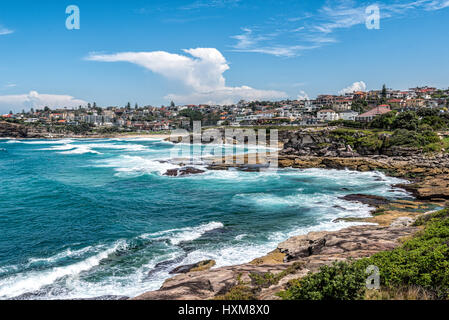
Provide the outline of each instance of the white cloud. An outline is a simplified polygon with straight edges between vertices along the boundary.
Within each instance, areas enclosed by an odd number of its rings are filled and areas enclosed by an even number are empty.
[[[351,85],[349,87],[345,88],[340,91],[339,92],[340,95],[343,95],[347,93],[352,93],[358,91],[366,91],[367,87],[366,83],[363,81],[358,81],[360,82],[355,82]]]
[[[14,33],[14,31],[3,27],[1,25],[0,27],[0,36],[2,35],[6,35]]]
[[[302,51],[307,50],[313,49],[319,47],[315,44],[305,45],[294,45],[268,44],[269,41],[276,37],[276,34],[260,35],[256,35],[252,29],[248,28],[242,28],[243,33],[239,35],[232,36],[231,38],[236,39],[237,43],[233,47],[234,51],[241,52],[247,52],[260,53],[272,55],[280,57],[291,57],[298,56]],[[296,33],[301,31],[302,29],[298,28],[290,31]]]
[[[329,44],[339,42],[335,34],[341,30],[350,29],[356,26],[365,25],[367,16],[366,8],[374,2],[347,0],[337,0],[335,1],[326,1],[325,5],[319,8],[316,12],[308,13],[303,17],[288,18],[284,20],[274,19],[278,24],[269,19],[266,23],[248,28],[242,28],[244,33],[230,37],[238,41],[233,45],[234,51],[263,53],[280,57],[292,57],[299,56],[303,51],[319,48]],[[379,5],[382,19],[393,18],[397,19],[406,17],[412,12],[436,11],[449,7],[449,0],[397,0],[393,3],[379,1],[373,3]],[[273,26],[283,25],[276,33],[271,32]]]
[[[5,84],[2,89],[7,89],[16,87],[18,85],[11,83],[7,83],[9,84]]]
[[[436,0],[434,1],[430,1],[429,5],[428,3],[426,9],[426,10],[430,10],[430,11],[443,9],[449,7],[449,0],[445,0],[441,1]]]
[[[305,91],[301,90],[297,97],[299,101],[300,100],[310,100],[309,96]]]
[[[163,76],[168,79],[175,80],[181,83],[193,93],[187,95],[173,94],[169,94],[167,98],[172,99],[179,103],[223,103],[235,102],[242,99],[248,100],[267,99],[275,99],[288,96],[283,92],[268,90],[258,90],[247,86],[235,87],[227,87],[223,73],[230,68],[226,60],[219,50],[212,48],[198,48],[194,49],[183,50],[190,56],[175,54],[162,51],[148,52],[128,52],[112,54],[90,54],[86,60],[108,62],[128,62],[136,64]]]
[[[240,100],[251,101],[257,100],[278,99],[285,98],[287,93],[273,90],[260,90],[245,86],[239,87],[226,87],[209,92],[196,92],[186,95],[170,94],[165,97],[167,100],[180,101],[186,104],[195,104],[199,103],[210,104],[223,104],[223,105],[235,103]]]
[[[179,9],[184,10],[188,10],[206,8],[217,8],[232,7],[237,6],[240,2],[241,0],[198,0],[190,4],[179,8]]]
[[[73,96],[65,95],[41,94],[35,91],[31,91],[31,92],[27,94],[15,95],[6,95],[0,96],[0,112],[9,112],[10,110],[17,111],[24,109],[37,108],[41,108],[47,106],[51,108],[64,107],[69,107],[67,108],[75,107],[86,104],[86,101],[79,99],[75,99]]]

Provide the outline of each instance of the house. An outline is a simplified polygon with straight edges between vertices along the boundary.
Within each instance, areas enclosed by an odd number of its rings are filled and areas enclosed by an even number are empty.
[[[317,112],[317,118],[321,121],[334,121],[339,119],[339,115],[333,110],[329,109],[325,109]]]
[[[352,100],[347,98],[343,99],[336,100],[336,101],[333,105],[332,109],[338,112],[346,111],[351,109],[352,104]]]
[[[355,121],[357,116],[360,114],[356,112],[351,110],[349,110],[347,111],[342,112],[339,114],[339,118],[346,121]]]
[[[391,111],[390,106],[386,105],[381,105],[373,109],[356,117],[356,121],[365,122],[369,122],[373,120],[376,117],[383,114],[387,113]]]
[[[305,117],[300,121],[300,125],[302,126],[317,125],[318,123],[318,118],[312,117]]]

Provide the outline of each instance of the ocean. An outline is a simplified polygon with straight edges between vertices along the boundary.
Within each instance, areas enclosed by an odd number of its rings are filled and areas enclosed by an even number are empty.
[[[406,192],[392,186],[403,181],[377,172],[361,172],[314,169],[301,170],[291,169],[263,172],[221,171],[207,170],[199,156],[193,164],[206,172],[198,175],[171,177],[162,175],[168,170],[179,166],[171,161],[174,150],[191,146],[174,144],[158,139],[136,138],[129,139],[0,140],[0,299],[83,299],[103,297],[135,296],[148,291],[158,289],[175,267],[208,259],[215,259],[218,267],[246,263],[275,249],[279,243],[292,236],[320,230],[336,230],[356,224],[348,222],[333,222],[336,218],[369,216],[371,208],[366,205],[342,200],[341,196],[357,193],[378,195],[393,199],[412,198]],[[240,148],[237,152],[255,152],[251,149]],[[203,150],[206,146],[196,146],[196,150]]]

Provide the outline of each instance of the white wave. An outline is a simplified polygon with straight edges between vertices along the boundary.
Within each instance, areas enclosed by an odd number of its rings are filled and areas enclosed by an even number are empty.
[[[148,149],[148,147],[143,145],[137,144],[117,144],[105,143],[103,144],[87,144],[87,146],[93,149],[114,149],[118,150],[135,151],[142,151]]]
[[[64,151],[71,150],[77,147],[73,146],[75,145],[65,144],[63,145],[59,145],[48,148],[38,149],[41,151]]]
[[[100,262],[119,249],[126,247],[126,242],[122,241],[118,241],[114,246],[106,250],[84,260],[67,266],[57,267],[42,271],[33,271],[19,274],[0,280],[0,297],[7,298],[16,297],[23,294],[36,291],[45,286],[52,284],[57,280],[68,276],[73,277],[77,276],[82,272],[87,271],[100,264]]]
[[[145,234],[140,237],[147,239],[156,239],[161,240],[168,239],[172,245],[177,245],[182,242],[188,241],[192,241],[201,237],[204,233],[217,229],[225,227],[221,222],[211,222],[195,227],[190,227],[168,230],[150,234]]]
[[[164,141],[164,139],[162,138],[146,138],[142,137],[140,138],[115,138],[110,140],[115,141],[123,141],[128,142],[126,141],[137,142],[139,141],[144,142],[157,142]]]
[[[93,150],[88,146],[86,145],[78,145],[80,146],[75,146],[75,148],[67,151],[59,152],[59,154],[70,155],[75,154],[77,155],[90,153],[95,154],[101,154],[100,152]]]
[[[235,238],[235,240],[239,241],[248,236],[247,234],[239,234],[241,235],[237,235]]]
[[[49,148],[39,149],[42,150],[49,151],[53,151],[70,150],[75,149],[72,154],[78,154],[87,153],[87,150],[100,149],[111,149],[115,150],[136,151],[143,151],[147,149],[147,147],[143,145],[135,144],[124,144],[102,143],[89,143],[85,144],[65,144],[61,146],[57,145]],[[98,153],[95,151],[89,151],[92,153]],[[70,154],[69,152],[64,154]]]
[[[28,260],[28,264],[29,266],[37,263],[54,263],[67,258],[75,258],[83,256],[85,254],[90,252],[94,250],[97,250],[101,247],[95,247],[90,246],[77,250],[73,250],[69,248],[53,256],[46,258],[29,258]]]
[[[58,140],[35,140],[29,141],[31,140],[23,141],[19,141],[22,143],[31,145],[35,145],[54,144],[67,144],[72,143],[76,140],[70,139],[62,139]]]
[[[367,225],[376,225],[375,223],[361,222],[356,222],[340,221],[336,222],[328,220],[325,220],[315,225],[306,227],[299,227],[293,228],[287,232],[274,232],[270,234],[268,238],[273,241],[277,243],[284,241],[291,237],[305,235],[311,232],[315,232],[326,231],[331,232],[341,230],[352,226]]]
[[[102,160],[97,163],[97,167],[107,167],[114,168],[116,172],[118,172],[119,176],[123,175],[128,176],[140,175],[144,174],[157,173],[161,175],[165,174],[167,170],[175,169],[180,167],[179,165],[175,165],[167,162],[163,163],[152,159],[136,156],[123,155],[116,158]]]

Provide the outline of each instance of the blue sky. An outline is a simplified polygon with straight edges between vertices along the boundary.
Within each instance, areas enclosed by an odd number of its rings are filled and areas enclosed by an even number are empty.
[[[0,113],[44,106],[72,106],[95,101],[101,106],[124,105],[129,101],[134,104],[160,106],[173,100],[177,103],[227,103],[241,100],[315,97],[319,93],[338,93],[345,89],[378,89],[385,83],[390,87],[405,89],[418,85],[430,85],[447,88],[449,84],[449,0],[341,1],[201,0],[174,1],[76,0],[66,1],[42,0],[28,1],[0,1]],[[365,10],[370,4],[380,7],[380,29],[368,29],[365,24],[366,18]],[[78,5],[81,25],[79,30],[66,30],[67,5]]]

